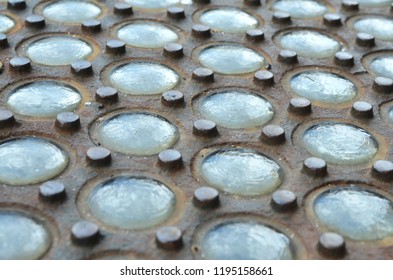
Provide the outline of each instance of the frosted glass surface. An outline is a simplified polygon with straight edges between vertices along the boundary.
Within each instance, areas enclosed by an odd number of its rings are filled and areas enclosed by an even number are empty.
[[[43,15],[48,19],[59,22],[70,23],[80,23],[86,20],[97,18],[102,12],[100,7],[90,2],[80,1],[57,1],[53,3],[45,6],[43,10]]]
[[[387,77],[388,78],[393,79],[393,55],[384,55],[373,59],[370,63],[370,67],[372,72],[377,76]]]
[[[374,35],[376,39],[379,39],[388,41],[392,41],[393,39],[393,20],[387,18],[375,16],[371,17],[365,17],[358,20],[354,22],[353,26],[356,31],[359,32],[368,33]]]
[[[355,1],[359,3],[361,7],[378,7],[389,6],[392,2],[393,4],[393,0],[356,0],[358,1]]]
[[[158,9],[167,8],[174,5],[181,3],[181,1],[179,0],[125,0],[125,2],[130,4],[134,7],[145,9]]]
[[[1,15],[0,13],[0,33],[5,33],[12,29],[15,25],[15,22],[9,17],[5,15]]]
[[[273,6],[272,6],[274,10],[278,11],[285,12],[291,15],[291,17],[298,18],[309,18],[321,16],[328,12],[328,10],[326,6],[316,1],[302,0],[283,0],[274,2]]]

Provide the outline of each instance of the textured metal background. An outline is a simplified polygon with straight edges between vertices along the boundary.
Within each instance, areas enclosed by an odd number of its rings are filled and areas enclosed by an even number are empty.
[[[386,117],[387,103],[392,100],[392,96],[375,93],[371,88],[374,77],[366,72],[361,63],[361,58],[372,51],[391,48],[391,42],[376,40],[376,47],[366,48],[355,45],[356,33],[344,22],[352,15],[376,13],[391,17],[390,8],[375,8],[349,12],[341,9],[341,1],[329,1],[331,11],[342,16],[343,25],[339,27],[329,27],[323,24],[322,18],[306,19],[292,19],[290,26],[272,23],[273,10],[269,9],[271,2],[262,1],[262,6],[249,6],[238,0],[213,1],[209,4],[184,5],[186,19],[174,20],[168,18],[165,10],[151,12],[136,10],[129,16],[113,15],[114,1],[98,1],[105,11],[101,19],[102,31],[92,34],[83,33],[79,24],[74,25],[60,24],[47,20],[45,29],[35,29],[24,26],[24,19],[31,14],[40,14],[40,1],[30,0],[25,10],[7,10],[4,2],[0,12],[10,14],[18,21],[18,28],[7,34],[10,46],[0,50],[0,60],[3,64],[3,70],[0,76],[0,107],[4,107],[4,88],[22,80],[55,77],[81,83],[88,91],[76,113],[81,117],[81,129],[74,133],[62,133],[54,128],[54,119],[36,119],[15,115],[16,125],[0,129],[0,139],[6,139],[26,135],[48,137],[66,148],[71,158],[69,166],[57,179],[66,185],[67,199],[64,203],[52,204],[44,203],[38,198],[39,185],[17,186],[0,185],[0,207],[18,208],[41,217],[54,236],[52,245],[43,259],[126,258],[177,259],[199,258],[199,253],[195,251],[200,235],[212,219],[246,219],[256,216],[290,235],[293,239],[297,258],[308,259],[323,259],[317,249],[318,236],[327,229],[317,227],[305,198],[312,191],[331,182],[362,182],[391,194],[393,190],[392,184],[371,177],[371,166],[375,159],[393,159],[391,147],[393,130]],[[178,193],[176,211],[164,225],[175,225],[183,231],[184,247],[176,251],[158,250],[155,240],[156,232],[162,225],[143,230],[115,230],[99,224],[103,239],[94,247],[75,246],[71,243],[70,232],[72,225],[81,219],[94,220],[88,216],[85,203],[76,200],[83,186],[122,172],[147,176],[158,179]],[[199,209],[192,204],[194,190],[203,185],[193,164],[198,158],[201,150],[216,146],[231,146],[252,147],[275,159],[284,168],[285,178],[280,189],[290,190],[297,195],[299,207],[293,211],[282,213],[276,211],[270,206],[271,194],[248,198],[220,193],[221,205],[216,209]],[[126,109],[157,113],[165,117],[179,128],[181,138],[174,147],[182,153],[185,167],[176,171],[164,170],[157,165],[157,156],[140,157],[113,153],[110,167],[89,167],[85,159],[87,149],[95,145],[89,136],[89,128],[96,119],[111,112]],[[192,132],[193,122],[201,117],[192,105],[193,97],[206,91],[224,87],[244,88],[262,95],[274,106],[275,116],[269,123],[284,127],[287,141],[281,145],[273,146],[262,143],[259,139],[262,127],[251,129],[235,130],[218,127],[219,137],[203,138],[194,136]],[[379,152],[371,163],[351,166],[328,165],[328,177],[315,178],[301,172],[303,161],[311,155],[302,147],[299,138],[300,132],[309,124],[326,119],[335,119],[360,126],[375,135],[380,144]],[[102,104],[94,100],[95,89],[108,84],[104,74],[107,65],[119,60],[140,58],[161,62],[175,69],[181,75],[181,81],[175,89],[184,93],[186,106],[179,108],[169,108],[161,104],[161,96],[130,96],[120,93],[118,102],[113,104]],[[305,65],[311,68],[331,67],[344,75],[350,73],[357,78],[357,86],[364,92],[350,102],[337,106],[313,104],[312,114],[305,116],[299,116],[286,111],[291,97],[280,80],[286,72]],[[94,76],[81,77],[71,74],[69,66],[49,67],[32,63],[32,70],[28,73],[10,72],[9,59],[22,54],[19,47],[27,38],[48,32],[60,32],[76,34],[97,44],[97,54],[92,61]],[[200,47],[213,42],[236,42],[265,53],[269,55],[276,83],[272,86],[261,86],[253,82],[254,73],[243,75],[215,75],[214,83],[200,83],[191,78],[193,70],[200,66],[196,57]],[[274,42],[275,35],[282,29],[308,27],[322,30],[342,39],[349,52],[354,53],[355,67],[341,67],[334,64],[333,59],[307,59],[300,57],[297,66],[276,62],[280,49]],[[106,41],[114,38],[112,25],[135,19],[150,19],[167,23],[179,32],[184,49],[184,58],[170,59],[163,56],[162,49],[142,49],[127,47],[126,54],[116,56],[105,53]],[[198,23],[195,13],[217,5],[238,7],[262,19],[264,24],[258,27],[265,32],[265,40],[257,43],[247,40],[245,34],[213,33],[211,37],[206,39],[195,38],[191,33],[192,24]],[[358,242],[347,239],[347,250],[346,259],[393,259],[392,241],[384,244],[376,242]],[[369,120],[355,119],[350,113],[352,103],[359,100],[364,100],[374,105],[374,118]]]

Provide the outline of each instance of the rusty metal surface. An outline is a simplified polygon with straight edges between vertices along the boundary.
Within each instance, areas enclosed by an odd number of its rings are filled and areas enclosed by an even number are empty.
[[[22,186],[0,185],[0,208],[19,209],[33,214],[49,228],[53,239],[50,249],[42,259],[124,258],[171,259],[191,259],[201,257],[198,249],[201,233],[219,220],[244,219],[255,217],[293,237],[295,256],[300,259],[324,259],[317,249],[319,235],[327,230],[318,226],[310,213],[309,193],[330,183],[359,182],[393,196],[392,184],[371,175],[372,163],[378,159],[393,159],[391,146],[393,134],[392,126],[387,119],[388,103],[393,100],[392,95],[376,93],[372,88],[374,76],[366,72],[361,62],[363,56],[374,51],[391,48],[391,42],[377,40],[374,47],[361,47],[356,44],[356,32],[345,24],[347,19],[358,14],[376,13],[392,18],[390,7],[346,11],[341,8],[341,1],[329,1],[330,10],[342,17],[343,25],[338,27],[325,26],[321,17],[310,19],[293,19],[289,25],[272,23],[271,1],[262,1],[262,6],[249,6],[238,0],[213,1],[209,4],[184,5],[185,19],[169,19],[165,9],[153,12],[134,9],[133,15],[124,16],[113,13],[114,1],[98,1],[105,13],[99,18],[103,29],[96,33],[83,33],[80,24],[62,24],[46,20],[45,28],[39,29],[24,26],[24,19],[31,14],[41,15],[42,1],[30,0],[24,10],[7,9],[5,3],[0,4],[0,14],[8,13],[18,21],[17,27],[7,34],[9,46],[0,50],[0,62],[4,65],[0,77],[0,108],[5,108],[5,96],[9,90],[24,81],[46,78],[55,78],[72,82],[84,88],[82,104],[75,112],[80,118],[80,129],[73,131],[63,131],[55,127],[55,118],[32,118],[15,114],[16,124],[0,128],[1,141],[27,135],[39,136],[50,139],[62,146],[70,155],[69,167],[55,178],[66,186],[67,199],[60,203],[46,203],[39,198],[40,184]],[[218,147],[251,147],[276,160],[284,170],[284,180],[279,190],[289,190],[296,194],[299,207],[286,212],[275,211],[270,203],[272,193],[250,198],[220,192],[220,206],[215,208],[196,207],[193,202],[194,191],[205,184],[199,174],[197,164],[205,152]],[[164,224],[141,230],[123,230],[109,227],[96,221],[89,212],[86,205],[86,192],[97,183],[116,174],[129,174],[154,178],[166,184],[176,195],[177,202],[174,214]],[[98,118],[120,111],[141,111],[159,114],[177,126],[181,136],[173,148],[181,152],[184,166],[173,170],[160,167],[157,156],[129,156],[113,151],[110,166],[90,166],[86,160],[86,151],[97,144],[91,134],[92,127]],[[286,142],[278,145],[266,144],[259,139],[262,127],[247,129],[228,129],[218,126],[218,136],[204,137],[193,134],[193,123],[201,117],[193,104],[199,96],[221,88],[247,89],[266,98],[274,106],[275,116],[268,124],[277,124],[285,130]],[[323,177],[313,177],[302,171],[304,160],[311,156],[303,146],[299,138],[302,132],[310,125],[321,120],[336,120],[357,125],[372,133],[379,142],[379,151],[373,159],[365,164],[346,166],[328,164],[328,175]],[[155,61],[171,67],[182,77],[175,89],[184,94],[185,106],[171,107],[162,104],[161,95],[147,96],[131,96],[119,92],[118,102],[102,103],[95,100],[95,91],[102,86],[110,86],[107,75],[110,66],[133,60]],[[90,59],[93,69],[93,76],[80,76],[72,74],[69,66],[52,67],[31,63],[31,71],[19,72],[10,70],[10,59],[16,56],[24,56],[23,43],[31,37],[60,32],[74,34],[93,42],[97,49]],[[299,70],[320,67],[347,76],[352,76],[361,93],[353,100],[336,106],[312,102],[312,113],[304,116],[287,111],[292,96],[287,89],[287,76]],[[271,86],[254,82],[254,73],[241,75],[221,75],[216,73],[212,83],[203,83],[191,78],[193,71],[200,66],[197,55],[201,48],[216,42],[237,42],[266,55],[274,75],[275,84]],[[340,39],[354,57],[355,66],[343,67],[334,63],[333,57],[326,59],[309,59],[298,57],[298,64],[286,64],[276,61],[281,48],[274,41],[281,30],[304,27],[320,30]],[[169,58],[163,55],[163,49],[143,49],[127,46],[125,54],[116,55],[105,53],[106,41],[115,39],[114,30],[117,26],[136,19],[149,19],[162,22],[170,26],[180,34],[179,43],[183,45],[184,56],[180,58]],[[245,34],[231,34],[212,32],[211,38],[199,38],[191,35],[192,25],[198,23],[197,16],[201,11],[216,6],[235,6],[258,17],[263,24],[257,27],[264,31],[265,40],[257,43],[247,39]],[[347,252],[343,259],[393,259],[393,242],[363,242],[346,239]],[[82,219],[98,223],[103,238],[94,246],[87,247],[73,244],[71,238],[71,227]],[[176,226],[183,232],[183,246],[177,250],[165,250],[158,247],[155,240],[156,233],[162,226]],[[373,104],[374,117],[370,119],[354,118],[350,112],[353,103],[360,100]]]

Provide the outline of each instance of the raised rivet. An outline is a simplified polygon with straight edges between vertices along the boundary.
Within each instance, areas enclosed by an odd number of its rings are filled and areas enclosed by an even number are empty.
[[[337,27],[342,25],[341,19],[340,15],[336,14],[328,13],[330,14],[325,14],[323,17],[323,23],[328,26],[330,26]]]
[[[101,23],[99,20],[91,19],[83,22],[81,26],[82,31],[92,33],[100,32],[101,30]]]
[[[37,15],[29,15],[25,20],[25,25],[28,27],[37,28],[41,28],[45,27],[46,23],[45,24],[45,19],[43,16]]]
[[[193,125],[193,134],[197,135],[202,136],[210,137],[215,136],[218,134],[217,126],[216,125],[213,121],[202,119],[195,121]]]
[[[366,33],[358,33],[356,38],[356,42],[359,46],[366,47],[373,47],[375,44],[375,38],[373,35]]]
[[[15,119],[13,114],[12,112],[8,110],[0,109],[0,128],[1,128],[12,125],[15,123]]]
[[[72,226],[71,233],[71,239],[74,244],[82,246],[91,246],[97,244],[101,236],[100,234],[99,227],[95,224],[91,222],[85,221],[79,221]]]
[[[315,157],[310,157],[305,160],[303,164],[303,171],[309,175],[319,177],[326,176],[327,174],[327,164],[325,160]]]
[[[196,24],[192,26],[192,34],[193,36],[203,38],[207,38],[211,36],[211,30],[209,26],[198,24]]]
[[[274,83],[274,76],[272,72],[264,70],[259,70],[261,71],[257,71],[254,75],[253,81],[259,84],[266,85],[273,85]]]
[[[354,64],[354,58],[353,54],[350,53],[345,51],[340,51],[335,54],[334,60],[335,64],[339,65],[340,66],[352,67]]]
[[[290,24],[291,22],[291,18],[290,14],[283,12],[274,12],[272,19],[272,20],[274,23],[283,24]]]
[[[177,250],[181,248],[183,246],[182,233],[180,229],[176,227],[163,227],[158,230],[156,234],[156,243],[159,248],[167,250]]]
[[[214,82],[214,73],[211,69],[200,67],[202,68],[198,68],[193,71],[192,78],[198,81],[203,82]]]
[[[285,132],[283,128],[277,125],[266,125],[262,130],[260,138],[265,143],[274,145],[277,144],[281,144],[285,142],[286,141],[285,136]]]
[[[79,116],[72,112],[61,112],[63,113],[59,113],[56,118],[55,125],[58,129],[65,130],[76,130],[80,128],[80,120]]]
[[[330,257],[341,257],[345,255],[346,249],[345,242],[344,238],[340,235],[336,233],[332,232],[327,232],[322,234],[321,234],[319,238],[318,247],[319,252],[324,255]]]
[[[5,48],[9,46],[8,39],[6,35],[2,33],[0,33],[0,48]]]
[[[375,177],[382,180],[392,180],[393,178],[393,162],[386,160],[378,160],[373,163],[371,174]]]
[[[194,193],[193,200],[194,205],[201,208],[213,208],[218,206],[220,202],[219,198],[219,194],[217,190],[213,188],[207,187],[201,187],[197,189],[196,189]]]
[[[95,98],[97,101],[106,102],[116,102],[118,99],[118,92],[115,88],[109,87],[101,87],[96,90]]]
[[[293,192],[285,190],[280,190],[275,192],[274,192],[271,199],[271,204],[274,209],[278,211],[286,211],[291,210],[297,208],[297,198],[295,194]]]
[[[370,103],[362,101],[358,101],[354,103],[351,109],[351,113],[354,117],[361,118],[372,118],[373,116],[373,107]]]
[[[246,35],[246,37],[247,39],[255,42],[259,42],[264,40],[264,32],[262,30],[258,29],[250,29],[252,30],[247,30]]]
[[[26,1],[22,0],[8,0],[7,4],[7,8],[10,9],[18,10],[22,10],[26,8]]]
[[[347,11],[355,11],[359,10],[359,3],[357,1],[349,0],[344,0],[342,3],[342,8]]]
[[[300,98],[292,98],[290,101],[288,109],[291,112],[296,114],[303,115],[310,114],[312,110],[312,106],[310,101],[308,99],[299,97]]]
[[[174,90],[170,90],[163,93],[161,97],[161,103],[166,106],[176,107],[183,106],[184,104],[184,96],[182,92]]]
[[[131,5],[126,3],[116,3],[114,6],[114,14],[121,15],[129,15],[133,14],[133,10]]]
[[[202,4],[206,4],[210,3],[210,0],[192,0],[193,3]]]
[[[391,93],[393,90],[393,80],[389,78],[385,77],[376,77],[374,80],[373,85],[374,86],[372,86],[375,91],[383,93]]]
[[[86,160],[90,165],[95,166],[102,166],[107,165],[111,163],[111,151],[103,147],[92,147],[87,150],[86,155]]]
[[[183,162],[181,153],[178,151],[173,149],[169,149],[167,150],[161,151],[158,155],[158,162],[161,167],[169,169],[175,169],[179,168],[183,166]]]
[[[76,75],[85,76],[91,75],[93,74],[93,70],[92,65],[89,61],[81,60],[82,61],[77,61],[72,63],[71,66],[71,72]]]
[[[105,49],[107,53],[114,54],[124,54],[126,51],[126,46],[124,42],[117,40],[108,40],[106,44],[106,49]]]
[[[28,58],[20,57],[15,57],[10,60],[10,69],[13,71],[22,72],[26,72],[31,70],[31,64],[29,59]]]
[[[278,56],[278,60],[281,62],[288,64],[294,64],[298,62],[298,60],[296,52],[291,50],[281,50]]]
[[[261,5],[261,1],[259,0],[245,0],[243,1],[245,5],[256,6],[257,6]]]
[[[40,186],[39,192],[39,196],[41,200],[49,202],[56,202],[63,201],[66,197],[66,192],[64,184],[58,181],[47,181]]]
[[[184,8],[180,7],[171,7],[167,9],[167,15],[169,18],[178,20],[186,18],[185,17],[185,13]]]
[[[183,56],[183,47],[181,44],[175,43],[169,43],[164,46],[163,53],[165,55],[168,57],[175,58],[179,58]]]

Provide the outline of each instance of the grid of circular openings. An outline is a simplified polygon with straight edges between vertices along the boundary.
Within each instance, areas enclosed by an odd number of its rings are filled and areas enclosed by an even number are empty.
[[[204,235],[201,246],[201,250],[202,258],[208,259],[227,260],[266,260],[293,259],[294,256],[291,250],[291,240],[284,234],[275,230],[268,226],[252,221],[224,222],[213,227]]]
[[[4,14],[0,14],[0,33],[6,33],[8,32],[15,27],[15,24],[14,20],[10,17]]]
[[[33,218],[19,211],[0,208],[0,260],[14,260],[18,259],[23,260],[38,259],[44,255],[50,247],[52,240],[50,232],[40,223]]]
[[[221,8],[216,8],[205,11],[200,15],[199,20],[201,23],[207,25],[215,31],[223,32],[228,33],[242,33],[250,29],[258,27],[259,22],[257,18],[239,9],[228,7],[219,7]]]
[[[54,117],[61,112],[72,111],[76,110],[80,105],[82,98],[80,91],[76,88],[64,82],[56,80],[45,79],[41,80],[37,80],[24,83],[10,90],[6,97],[6,105],[14,112],[21,115],[33,117]]]
[[[318,220],[321,223],[329,229],[337,232],[351,239],[361,241],[380,240],[384,238],[393,236],[393,204],[391,200],[382,195],[361,186],[353,185],[339,185],[332,187],[318,195],[315,199],[313,205],[313,209]]]
[[[273,160],[259,152],[251,149],[239,148],[223,148],[212,152],[203,157],[199,166],[201,177],[209,186],[217,188],[227,193],[245,196],[252,196],[265,194],[270,192],[277,188],[282,184],[284,175],[281,167]]]
[[[100,120],[94,125],[92,135],[100,144],[112,150],[126,154],[143,156],[156,154],[175,145],[179,137],[179,133],[176,127],[167,120],[158,115],[142,112],[124,112]]]
[[[225,74],[244,74],[256,71],[263,67],[266,63],[266,59],[260,54],[254,50],[241,45],[231,44],[220,44],[216,45],[210,46],[201,50],[198,57],[201,64],[206,67],[209,68],[218,73]]]
[[[88,195],[87,202],[91,212],[98,220],[107,225],[118,228],[125,229],[142,229],[151,227],[161,223],[168,219],[174,211],[176,202],[175,194],[166,186],[161,182],[148,178],[129,176],[117,176],[97,185]]]
[[[271,6],[272,10],[283,12],[290,14],[294,18],[311,18],[320,17],[329,11],[328,7],[325,3],[312,0],[275,0]]]
[[[52,1],[45,5],[42,12],[45,18],[54,21],[64,23],[80,23],[86,20],[94,19],[100,16],[103,12],[101,8],[96,4],[92,2],[86,1],[64,0],[59,1]]]
[[[28,57],[34,62],[40,64],[51,66],[56,66],[69,65],[76,61],[86,59],[92,54],[94,50],[92,45],[86,41],[78,37],[70,35],[48,34],[44,36],[41,36],[25,45],[23,49],[27,57]]]
[[[326,70],[307,70],[294,74],[290,79],[290,90],[295,94],[313,101],[317,101],[330,104],[337,104],[347,102],[353,100],[358,94],[358,89],[354,82],[345,77]]]
[[[69,157],[65,151],[57,145],[46,139],[35,137],[25,137],[7,140],[0,143],[0,156],[2,159],[0,162],[0,182],[11,185],[22,185],[39,183],[50,179],[60,174],[67,166],[69,161]]]
[[[140,20],[138,21],[133,21],[129,23],[121,25],[116,31],[116,36],[121,40],[127,44],[134,47],[147,48],[162,48],[167,44],[177,42],[179,39],[179,35],[171,28],[159,22],[153,21],[144,21]]]
[[[254,93],[245,90],[227,89],[212,93],[212,94],[200,96],[196,102],[198,111],[203,117],[213,121],[219,125],[227,128],[234,129],[252,128],[255,127],[260,126],[270,121],[274,116],[274,110],[271,104],[263,97]]]
[[[180,76],[172,69],[165,65],[150,61],[134,61],[122,64],[112,67],[109,74],[109,80],[113,87],[126,94],[133,95],[152,95],[159,94],[172,89],[180,82]]]
[[[319,31],[310,29],[295,29],[279,33],[278,34],[276,40],[283,50],[284,49],[291,50],[296,52],[300,56],[319,59],[331,57],[337,52],[342,49],[342,43],[331,36]]]
[[[359,164],[368,162],[375,156],[378,151],[378,144],[374,137],[370,133],[363,129],[354,125],[350,124],[335,122],[327,122],[313,125],[305,131],[302,137],[305,148],[313,155],[321,158],[331,163],[338,164]]]

